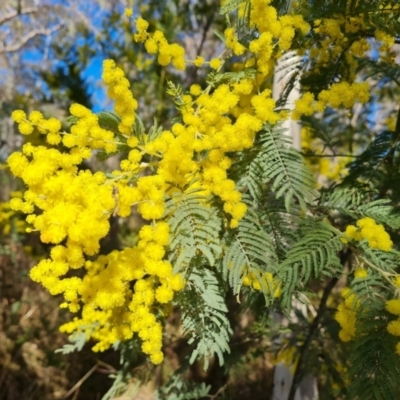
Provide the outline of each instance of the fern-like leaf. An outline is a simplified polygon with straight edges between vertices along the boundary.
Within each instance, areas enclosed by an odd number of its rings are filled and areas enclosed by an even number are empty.
[[[320,203],[325,207],[337,210],[344,214],[348,215],[355,219],[359,219],[365,217],[373,218],[378,223],[387,225],[394,229],[400,229],[400,216],[390,204],[392,202],[388,199],[381,199],[370,201],[368,201],[367,196],[356,189],[344,187],[342,188],[338,187],[327,196],[323,196]]]
[[[291,296],[296,287],[306,283],[312,278],[319,278],[323,275],[328,276],[334,276],[343,268],[338,257],[338,252],[342,249],[343,245],[340,238],[330,225],[323,221],[307,221],[306,225],[301,231],[301,239],[286,253],[286,259],[277,266],[277,272],[278,276],[284,285],[282,304],[287,307],[290,307],[291,301]]]
[[[76,351],[81,351],[87,341],[87,337],[88,337],[86,332],[78,331],[77,331],[68,337],[69,344],[65,344],[62,348],[58,349],[55,350],[55,353],[68,354],[72,353]],[[94,325],[88,325],[84,327],[81,328],[85,328],[89,330],[93,329]]]
[[[265,126],[260,136],[261,148],[259,153],[249,165],[248,170],[249,181],[260,181],[260,176],[263,183],[272,183],[271,189],[275,191],[276,198],[284,197],[286,210],[290,210],[293,199],[296,198],[302,209],[306,209],[306,203],[310,203],[316,198],[316,182],[311,172],[305,164],[301,155],[292,145],[291,138],[284,133],[284,129],[280,128],[274,128]]]
[[[354,400],[396,400],[400,398],[400,389],[398,383],[398,378],[400,375],[400,357],[395,352],[395,347],[399,339],[389,334],[386,327],[392,318],[388,316],[384,309],[384,303],[372,299],[363,303],[362,312],[357,312],[357,336],[349,353],[349,361],[351,366],[347,374],[349,378],[350,386],[348,389],[348,398]]]
[[[194,400],[203,398],[207,396],[211,388],[211,386],[204,383],[196,383],[190,380],[184,379],[178,373],[174,373],[166,384],[161,387],[158,391],[156,400]]]
[[[227,311],[223,295],[220,291],[221,285],[216,277],[214,272],[204,267],[199,268],[195,267],[187,278],[187,285],[184,293],[180,296],[178,301],[182,308],[182,332],[189,337],[188,344],[197,344],[191,355],[189,362],[192,363],[199,359],[204,358],[204,370],[208,368],[210,358],[217,354],[220,365],[224,365],[224,359],[223,352],[230,352],[229,343],[229,337],[232,332],[229,321],[226,315]]]
[[[226,244],[226,248],[222,262],[223,272],[230,285],[233,289],[235,294],[239,293],[243,279],[248,274],[253,273],[263,289],[264,294],[269,294],[273,291],[268,286],[268,282],[261,278],[262,273],[268,269],[273,268],[276,258],[275,249],[269,235],[263,229],[259,223],[255,212],[249,209],[245,216],[240,222],[238,228],[231,232],[228,232],[225,238]]]
[[[215,265],[217,259],[222,251],[220,242],[219,233],[221,229],[221,221],[217,214],[217,209],[208,206],[206,202],[207,198],[199,192],[198,188],[187,192],[178,192],[172,195],[166,202],[167,208],[167,218],[170,228],[171,235],[170,250],[170,260],[174,267],[175,272],[185,273],[187,268],[195,257],[204,257],[210,266]]]

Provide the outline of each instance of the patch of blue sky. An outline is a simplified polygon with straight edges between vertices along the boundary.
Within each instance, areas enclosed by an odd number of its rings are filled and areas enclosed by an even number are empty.
[[[106,90],[101,80],[103,58],[100,54],[96,56],[92,57],[88,63],[86,68],[82,71],[81,76],[87,84],[88,92],[91,98],[92,104],[92,111],[97,112],[104,110],[112,110],[112,104],[109,100],[107,96]]]

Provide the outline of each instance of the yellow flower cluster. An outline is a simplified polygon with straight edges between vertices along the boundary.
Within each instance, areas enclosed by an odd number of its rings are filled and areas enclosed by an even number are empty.
[[[372,218],[366,217],[357,221],[357,226],[351,225],[347,226],[345,231],[345,235],[352,239],[359,241],[363,240],[367,240],[369,247],[373,249],[378,249],[384,251],[389,251],[392,249],[393,243],[390,238],[389,234],[385,230],[384,225],[377,224]],[[347,239],[343,238],[342,240],[346,243]]]
[[[20,219],[17,212],[11,208],[10,202],[0,202],[0,231],[4,237],[5,236],[9,235],[12,230],[19,233],[24,233],[26,228],[26,222]],[[20,192],[12,192],[11,195],[14,198],[20,198],[23,194]]]
[[[77,165],[91,156],[91,152],[86,148],[78,149],[70,154],[61,152],[41,146],[36,147],[28,143],[23,146],[22,152],[15,152],[8,158],[8,164],[13,175],[22,179],[29,189],[24,193],[24,200],[18,198],[12,199],[10,203],[13,209],[22,211],[28,214],[27,221],[36,230],[41,231],[41,240],[45,243],[57,244],[67,238],[73,244],[77,244],[87,255],[94,255],[99,250],[99,240],[107,234],[109,229],[108,217],[115,205],[111,186],[104,186],[105,176],[101,171],[93,174],[89,171],[78,171]],[[42,211],[39,215],[38,210]]]
[[[147,21],[140,17],[136,21],[136,26],[137,32],[134,36],[135,41],[138,42],[144,43],[146,51],[150,54],[158,54],[158,63],[163,66],[167,66],[172,62],[173,66],[178,70],[184,70],[186,66],[185,60],[184,58],[185,52],[183,47],[175,43],[170,45],[161,30],[157,30],[153,33],[147,33],[148,25],[149,25]]]
[[[197,56],[195,60],[194,59],[193,64],[197,67],[201,67],[203,65],[205,61],[203,57],[199,56]]]
[[[307,34],[310,29],[309,24],[305,21],[301,15],[288,15],[278,16],[277,10],[271,5],[272,1],[270,0],[251,0],[250,19],[250,27],[256,27],[260,33],[260,39],[264,33],[269,33],[277,42],[279,50],[278,57],[282,54],[282,52],[290,49],[296,30],[300,31],[303,35]]]
[[[370,30],[374,31],[375,38],[380,42],[380,46],[378,50],[381,55],[389,51],[394,42],[394,37],[386,34],[370,24],[368,17],[364,14],[349,16],[337,16],[334,18],[325,18],[314,22],[313,32],[319,40],[317,45],[309,51],[311,58],[313,58],[317,68],[326,67],[344,53],[347,62],[353,71],[350,74],[350,78],[353,79],[357,65],[357,57],[363,57],[370,49],[370,42],[363,37],[357,38],[356,34],[363,31]]]
[[[45,119],[41,113],[37,111],[32,111],[28,118],[23,110],[15,110],[12,114],[12,119],[18,123],[18,128],[21,133],[25,135],[29,135],[34,132],[35,127],[42,134],[46,134],[47,143],[51,145],[57,145],[61,143],[68,148],[76,148],[77,152],[84,148],[98,150],[104,150],[108,153],[116,152],[118,144],[113,131],[100,127],[98,117],[90,110],[79,104],[73,104],[70,108],[70,114],[78,119],[76,123],[72,126],[71,133],[61,132],[62,125],[60,121],[54,118]],[[111,98],[115,99],[115,112],[121,116],[121,122],[118,127],[121,133],[127,135],[131,133],[135,119],[135,115],[134,111],[137,107],[137,103],[129,89],[129,83],[125,77],[122,70],[115,67],[115,63],[111,60],[104,61],[104,70],[103,77],[109,88],[108,92]]]
[[[246,206],[241,201],[241,194],[236,190],[234,181],[227,178],[227,171],[231,165],[231,160],[225,153],[239,151],[249,148],[253,145],[255,136],[265,122],[276,123],[279,117],[274,111],[275,103],[270,97],[271,93],[267,90],[259,94],[254,94],[250,103],[240,104],[241,96],[238,89],[241,82],[232,85],[222,84],[210,93],[206,91],[201,93],[199,87],[194,87],[192,91],[196,99],[189,95],[182,96],[183,105],[181,109],[183,123],[175,123],[169,131],[164,131],[155,141],[147,143],[145,147],[146,152],[160,157],[157,174],[163,182],[171,183],[181,188],[188,184],[195,179],[199,179],[201,187],[205,190],[221,198],[224,202],[224,211],[232,216],[230,227],[236,227],[246,211]],[[253,89],[253,83],[249,79],[242,83],[248,87],[247,96]],[[236,120],[229,116],[230,113]]]
[[[163,200],[165,189],[159,176],[146,176],[138,179],[136,188],[130,187],[122,180],[113,187],[107,183],[103,172],[78,171],[77,166],[82,160],[91,156],[91,152],[87,147],[71,149],[70,153],[64,153],[41,146],[36,147],[27,142],[21,152],[12,153],[7,162],[13,174],[21,178],[28,187],[23,199],[15,198],[10,201],[11,208],[28,214],[27,221],[34,230],[40,231],[42,242],[56,244],[52,250],[50,259],[43,260],[31,270],[30,275],[33,281],[40,282],[52,295],[63,294],[65,301],[62,307],[68,307],[73,312],[77,312],[83,303],[82,317],[63,328],[66,332],[80,330],[96,321],[97,328],[93,328],[87,336],[98,340],[95,350],[103,350],[119,340],[125,340],[137,331],[143,342],[143,350],[155,364],[161,362],[163,357],[161,351],[162,327],[151,312],[156,310],[156,303],[165,304],[172,300],[174,292],[183,288],[184,283],[179,275],[173,275],[171,265],[162,259],[169,239],[168,224],[161,222],[153,227],[147,226],[142,228],[137,248],[112,253],[107,256],[101,256],[95,261],[85,261],[85,255],[94,256],[99,250],[99,242],[109,231],[109,217],[115,211],[122,216],[130,215],[132,203],[142,201],[137,210],[147,219],[160,219],[164,212]],[[71,269],[79,269],[84,266],[87,272],[83,279],[76,277],[65,277]],[[135,310],[141,309],[143,321],[137,325],[141,321]],[[135,281],[133,292],[129,287]],[[74,111],[83,109],[74,106]]]
[[[387,327],[388,332],[392,335],[396,336],[400,336],[400,299],[391,299],[393,300],[388,300],[385,305],[386,310],[390,313],[397,316],[398,318],[399,319],[389,322],[389,323]],[[400,341],[396,346],[396,352],[400,357]]]
[[[299,360],[299,355],[298,350],[296,346],[292,346],[291,347],[289,343],[285,343],[282,347],[276,356],[271,360],[274,365],[276,365],[280,363],[284,363],[288,368],[290,368],[292,374],[294,374]]]
[[[95,150],[104,150],[108,153],[116,152],[117,144],[114,133],[110,130],[100,127],[98,117],[90,110],[79,104],[73,104],[70,108],[70,114],[79,120],[71,127],[70,133],[64,133],[63,139],[62,141],[64,146],[71,149],[75,148],[79,149],[85,147]]]
[[[276,124],[282,117],[274,111],[275,105],[270,89],[260,90],[260,86],[272,70],[276,59],[282,52],[290,47],[297,29],[304,34],[308,32],[309,26],[300,15],[278,17],[274,7],[269,6],[270,1],[261,1],[253,0],[251,4],[251,26],[259,28],[260,36],[249,43],[249,50],[255,55],[247,63],[240,66],[244,68],[253,63],[259,74],[255,79],[246,79],[230,84],[222,84],[213,91],[209,88],[201,92],[200,87],[194,86],[191,90],[191,95],[183,95],[181,108],[183,123],[175,123],[170,130],[164,131],[159,138],[146,144],[145,151],[149,154],[160,157],[157,173],[163,183],[168,182],[181,188],[194,179],[199,179],[201,187],[210,193],[219,196],[224,202],[224,211],[232,216],[230,226],[235,228],[246,211],[246,207],[241,201],[241,195],[235,188],[234,182],[227,178],[227,171],[231,163],[227,153],[252,147],[256,134],[266,122]],[[171,61],[176,64],[179,57],[183,57],[183,51],[176,45],[169,45],[161,32],[148,33],[148,22],[139,17],[136,21],[137,33],[134,40],[144,43],[148,53],[153,54],[159,53],[159,63],[167,66]],[[241,55],[247,50],[236,37],[234,27],[225,30],[226,44],[237,55]],[[215,58],[209,63],[212,68],[219,68],[221,60]],[[193,62],[198,66],[205,62],[203,58],[199,57]],[[268,24],[263,20],[265,10],[269,11]],[[125,171],[129,170],[128,164],[126,160],[121,167]],[[201,153],[201,163],[196,161]],[[277,50],[273,49],[278,42]]]
[[[116,103],[115,109],[120,115],[119,133],[126,137],[126,143],[131,149],[127,159],[121,162],[121,171],[114,171],[110,180],[104,173],[77,169],[82,161],[91,157],[93,149],[104,149],[109,152],[116,150],[115,133],[100,127],[98,116],[79,104],[72,105],[70,111],[77,121],[71,128],[71,133],[59,132],[62,124],[56,120],[45,120],[40,113],[33,112],[28,119],[22,111],[13,112],[13,118],[22,127],[21,131],[30,131],[24,125],[60,135],[67,152],[26,143],[21,151],[9,156],[8,164],[12,173],[23,180],[27,188],[22,199],[12,199],[11,206],[26,213],[30,229],[39,231],[42,242],[54,244],[50,258],[42,261],[32,269],[30,276],[34,281],[39,282],[54,295],[62,294],[65,300],[62,306],[73,312],[82,311],[81,316],[62,328],[65,332],[82,331],[98,341],[95,350],[104,350],[117,341],[129,339],[136,331],[143,342],[143,350],[155,364],[162,361],[162,328],[155,315],[162,305],[170,303],[176,291],[182,290],[184,283],[180,275],[173,275],[171,265],[164,259],[169,236],[167,223],[161,221],[165,212],[165,196],[168,191],[183,190],[196,179],[205,193],[212,193],[223,200],[225,212],[231,216],[230,225],[235,228],[247,210],[233,181],[226,177],[231,161],[226,153],[250,148],[263,123],[277,121],[278,116],[274,111],[275,105],[268,90],[255,95],[251,102],[240,104],[241,98],[256,90],[255,83],[249,80],[230,85],[224,84],[212,91],[195,88],[196,100],[189,95],[183,96],[182,123],[177,123],[153,141],[148,141],[140,150],[138,138],[129,134],[137,104],[128,93],[129,85],[113,61],[105,61],[103,76]],[[109,217],[114,214],[124,217],[129,216],[134,205],[144,219],[153,220],[153,226],[144,226],[140,232],[137,246],[94,258],[100,248],[99,242],[109,231]],[[157,166],[153,175],[138,176],[149,164],[140,162],[146,153],[154,158],[153,167]],[[73,272],[84,268],[85,274]]]
[[[354,41],[349,45],[349,36],[367,28],[366,22],[364,16],[354,16],[348,17],[340,16],[336,18],[327,18],[315,21],[313,31],[320,39],[319,43],[320,47],[315,47],[311,50],[310,55],[315,61],[317,66],[321,66],[326,67],[329,62],[341,55],[345,48],[350,47],[346,54],[349,62],[353,62],[355,56],[363,56],[370,48],[368,42],[363,39]]]
[[[30,112],[29,119],[23,110],[15,110],[12,114],[12,118],[18,125],[18,129],[21,134],[25,135],[29,135],[33,133],[35,128],[36,127],[41,134],[47,134],[47,141],[49,144],[58,145],[61,141],[61,135],[60,131],[62,126],[61,122],[55,118],[45,119],[41,113],[37,111]]]
[[[139,233],[139,242],[135,247],[113,252],[106,256],[100,256],[94,261],[85,261],[86,274],[82,280],[75,278],[66,278],[58,281],[58,286],[53,283],[49,289],[54,295],[63,292],[66,302],[62,306],[66,307],[81,300],[83,305],[81,318],[77,318],[61,327],[64,332],[82,331],[97,341],[93,351],[102,351],[108,349],[114,342],[131,339],[136,332],[142,341],[142,351],[150,356],[152,362],[157,365],[163,360],[162,345],[162,325],[157,320],[155,314],[161,310],[163,305],[171,302],[175,292],[183,289],[185,283],[181,276],[173,273],[171,264],[163,259],[169,239],[169,228],[167,223],[159,222],[155,224],[143,226]],[[44,269],[52,269],[55,263],[68,263],[68,250],[62,246],[56,246],[52,251],[52,261],[46,260],[34,268],[31,273],[32,278],[45,284]]]
[[[240,44],[235,34],[235,32],[234,28],[227,28],[224,33],[226,40],[226,44],[227,48],[232,49],[234,54],[237,55],[242,55],[246,49],[242,44]]]
[[[261,277],[264,285],[267,289],[267,293],[272,293],[273,297],[276,298],[280,297],[282,284],[275,278],[273,276],[270,272],[264,272]],[[245,286],[251,286],[255,290],[260,291],[262,288],[261,284],[253,272],[248,273],[243,279],[242,284]]]
[[[292,118],[298,120],[302,115],[309,116],[325,110],[327,106],[334,108],[344,107],[349,108],[353,107],[356,102],[363,104],[369,100],[370,96],[370,88],[368,82],[356,82],[351,84],[344,81],[342,82],[332,84],[328,90],[321,91],[318,95],[318,100],[316,100],[313,94],[309,92],[304,93],[295,103],[295,109],[292,114]]]
[[[305,21],[301,15],[287,15],[279,16],[276,9],[270,5],[271,0],[251,0],[250,5],[250,26],[258,29],[260,35],[249,43],[249,49],[255,56],[256,60],[256,68],[261,77],[266,77],[272,74],[275,63],[285,51],[290,49],[296,34],[296,30],[304,34],[308,32],[310,28],[309,24]],[[232,46],[237,47],[235,40]],[[237,49],[241,50],[241,47]]]
[[[356,311],[359,307],[359,301],[355,301],[355,295],[351,292],[350,288],[344,288],[341,293],[343,298],[344,298],[344,302],[339,304],[337,311],[335,315],[335,320],[340,324],[341,328],[339,335],[340,339],[344,342],[347,342],[355,338],[356,332]]]
[[[367,277],[368,275],[368,270],[364,268],[358,268],[354,270],[354,277],[357,278],[361,279]]]
[[[140,17],[136,19],[136,24],[135,22],[137,32],[134,36],[134,40],[137,42],[141,42],[141,43],[145,42],[149,35],[147,31],[149,24],[147,21]]]
[[[210,60],[210,67],[215,70],[217,70],[221,67],[222,63],[222,61],[218,58],[214,58]]]
[[[132,128],[135,121],[135,110],[137,109],[138,103],[133,97],[130,87],[130,83],[127,78],[126,78],[122,69],[117,67],[113,60],[105,60],[103,63],[103,71],[102,78],[108,89],[107,93],[109,97],[115,101],[114,109],[116,113],[121,117],[121,121],[118,127],[119,131],[123,134],[128,135],[132,134]]]
[[[390,51],[390,48],[394,45],[395,41],[394,37],[378,29],[377,29],[374,34],[376,40],[380,42],[380,45],[379,52],[382,53]]]

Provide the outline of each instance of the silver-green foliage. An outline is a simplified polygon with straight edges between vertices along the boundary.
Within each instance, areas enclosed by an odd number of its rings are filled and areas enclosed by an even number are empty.
[[[358,189],[346,187],[338,187],[328,195],[323,196],[321,200],[321,205],[327,208],[327,210],[336,210],[355,219],[359,219],[363,217],[369,217],[374,219],[378,223],[384,224],[394,229],[400,229],[400,215],[396,212],[389,199],[384,199],[370,200],[367,195]]]
[[[400,398],[400,388],[398,384],[399,380],[400,370],[399,355],[395,353],[394,348],[399,339],[388,333],[387,328],[388,323],[395,318],[384,311],[383,302],[378,302],[372,296],[366,300],[362,306],[362,311],[357,314],[357,338],[352,344],[348,359],[350,366],[347,375],[349,384],[347,398],[354,400],[396,400]]]
[[[340,236],[334,231],[330,225],[321,221],[306,220],[305,226],[301,229],[302,234],[301,239],[286,253],[286,259],[278,265],[278,275],[284,284],[282,303],[290,307],[292,293],[296,287],[308,283],[311,278],[321,278],[325,276],[333,276],[341,272],[342,266],[337,253],[342,249],[343,244],[340,240]]]
[[[217,278],[215,273],[209,269],[195,267],[187,279],[187,287],[184,294],[178,299],[182,309],[182,333],[188,336],[188,343],[196,345],[191,355],[189,362],[192,363],[198,359],[204,359],[204,370],[208,368],[210,358],[217,354],[220,365],[224,365],[224,357],[223,352],[230,352],[229,341],[229,337],[232,332],[229,321],[227,317],[227,308],[221,286],[221,282]]]
[[[293,147],[291,138],[288,136],[283,128],[265,126],[260,134],[259,141],[258,151],[256,155],[249,164],[247,170],[247,184],[250,193],[254,198],[258,197],[259,191],[254,189],[261,184],[269,184],[277,199],[284,198],[285,207],[289,212],[294,200],[298,202],[302,209],[306,209],[306,204],[312,203],[317,194],[315,180],[310,170],[306,166],[300,153]]]
[[[253,273],[256,278],[262,287],[264,293],[272,293],[266,280],[262,279],[262,272],[272,269],[276,261],[275,250],[271,238],[264,230],[257,219],[257,215],[251,208],[240,222],[238,228],[227,233],[225,237],[226,249],[223,257],[222,264],[224,276],[232,288],[235,294],[239,294],[243,279],[248,274]]]
[[[204,383],[196,384],[195,382],[184,379],[178,374],[173,374],[169,381],[158,390],[156,400],[192,400],[203,398],[207,396],[211,388],[211,386]]]
[[[166,203],[167,207],[166,212],[171,233],[170,250],[170,260],[173,265],[176,272],[181,272],[184,276],[194,258],[204,256],[209,265],[213,266],[222,251],[220,242],[219,233],[221,229],[221,221],[217,214],[217,209],[206,205],[207,198],[196,188],[185,191],[185,193],[179,192],[170,196]]]

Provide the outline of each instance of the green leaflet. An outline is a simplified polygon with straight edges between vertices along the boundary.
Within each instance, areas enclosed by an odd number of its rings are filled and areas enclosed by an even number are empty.
[[[229,342],[229,337],[232,332],[229,321],[226,315],[227,311],[223,294],[221,292],[221,285],[213,272],[205,267],[195,267],[187,278],[187,287],[178,300],[182,310],[182,333],[188,336],[188,344],[197,344],[191,355],[189,362],[192,363],[199,359],[204,358],[204,370],[208,368],[210,358],[216,355],[221,366],[225,363],[223,353],[230,351]]]
[[[247,171],[249,186],[256,187],[260,181],[271,186],[271,190],[276,191],[275,196],[278,200],[280,197],[284,198],[285,207],[288,212],[291,209],[293,200],[296,199],[304,211],[306,208],[306,204],[313,202],[317,194],[315,189],[316,185],[315,180],[307,166],[305,165],[301,155],[292,145],[291,138],[284,133],[284,129],[280,128],[265,126],[260,136],[260,140],[261,144],[259,152],[249,165]]]
[[[296,287],[300,284],[306,283],[312,278],[320,278],[323,276],[332,276],[337,274],[343,268],[337,253],[342,249],[343,245],[340,238],[330,225],[321,221],[308,220],[302,230],[302,234],[299,241],[287,252],[286,259],[277,266],[277,273],[284,285],[282,303],[286,307],[290,307],[292,294]]]
[[[207,77],[207,83],[212,86],[215,87],[223,83],[232,84],[246,78],[250,79],[254,79],[256,74],[256,70],[252,68],[247,68],[242,71],[236,72],[221,73],[215,72],[209,73]]]
[[[361,241],[361,242],[357,244],[357,247],[361,249],[363,257],[368,260],[381,269],[386,272],[392,273],[397,270],[400,263],[400,253],[394,249],[389,252],[381,251],[382,250],[371,249],[365,241]]]
[[[239,223],[238,228],[227,233],[225,238],[226,248],[222,262],[223,273],[225,278],[229,283],[235,294],[239,293],[242,283],[244,277],[251,272],[254,274],[260,283],[266,298],[270,297],[271,289],[267,287],[268,283],[263,279],[261,279],[261,274],[268,269],[271,270],[275,264],[276,256],[274,247],[270,237],[262,228],[258,221],[256,214],[250,209]]]
[[[282,199],[276,199],[273,197],[273,193],[265,193],[255,207],[255,212],[258,218],[259,223],[267,234],[269,235],[273,244],[278,260],[284,259],[287,252],[299,239],[298,236],[298,231],[300,223],[300,210],[294,204],[290,213],[287,212]]]
[[[102,111],[96,114],[99,120],[99,125],[104,129],[110,130],[114,132],[115,133],[120,135],[120,133],[118,129],[118,126],[121,121],[121,119],[118,115],[113,112],[107,111]]]
[[[99,323],[94,323],[90,325],[81,325],[81,331],[76,331],[68,337],[70,343],[65,345],[61,348],[55,350],[55,353],[68,354],[72,353],[76,351],[81,351],[87,342],[87,338],[91,335],[94,329]]]
[[[394,229],[400,229],[400,214],[396,213],[389,199],[381,199],[368,202],[365,195],[362,195],[360,191],[356,189],[351,189],[344,187],[346,188],[336,188],[334,192],[328,196],[323,197],[321,204],[327,208],[339,210],[341,212],[350,216],[355,219],[359,219],[365,217],[369,217],[374,219],[378,223],[387,225]]]
[[[376,135],[364,152],[363,152],[349,164],[349,174],[344,180],[344,184],[351,184],[358,181],[369,183],[374,182],[378,187],[383,183],[392,179],[391,174],[386,171],[385,162],[387,159],[389,151],[395,144],[396,138],[393,132],[383,131]]]
[[[395,352],[395,347],[399,339],[387,332],[387,325],[390,321],[396,319],[387,314],[384,309],[382,302],[378,303],[374,297],[362,303],[362,309],[357,314],[357,337],[351,344],[351,351],[349,351],[350,367],[348,374],[350,385],[347,399],[362,400],[396,400],[400,398],[400,389],[398,384],[400,372],[400,357]]]
[[[183,379],[179,373],[174,373],[166,384],[161,387],[158,391],[156,400],[194,400],[206,397],[211,389],[211,386],[204,383],[197,384],[192,381],[187,379]]]
[[[236,10],[240,5],[241,4],[245,2],[245,0],[227,0],[221,5],[220,14],[222,15],[230,13]]]
[[[174,267],[174,271],[185,274],[187,269],[191,262],[195,257],[204,257],[207,261],[208,265],[213,266],[222,251],[219,234],[221,227],[221,221],[217,214],[217,209],[206,205],[205,201],[208,199],[199,193],[199,188],[187,193],[180,192],[171,196],[166,202],[167,211],[166,212],[170,229],[171,238],[170,245],[170,257],[169,259]]]

